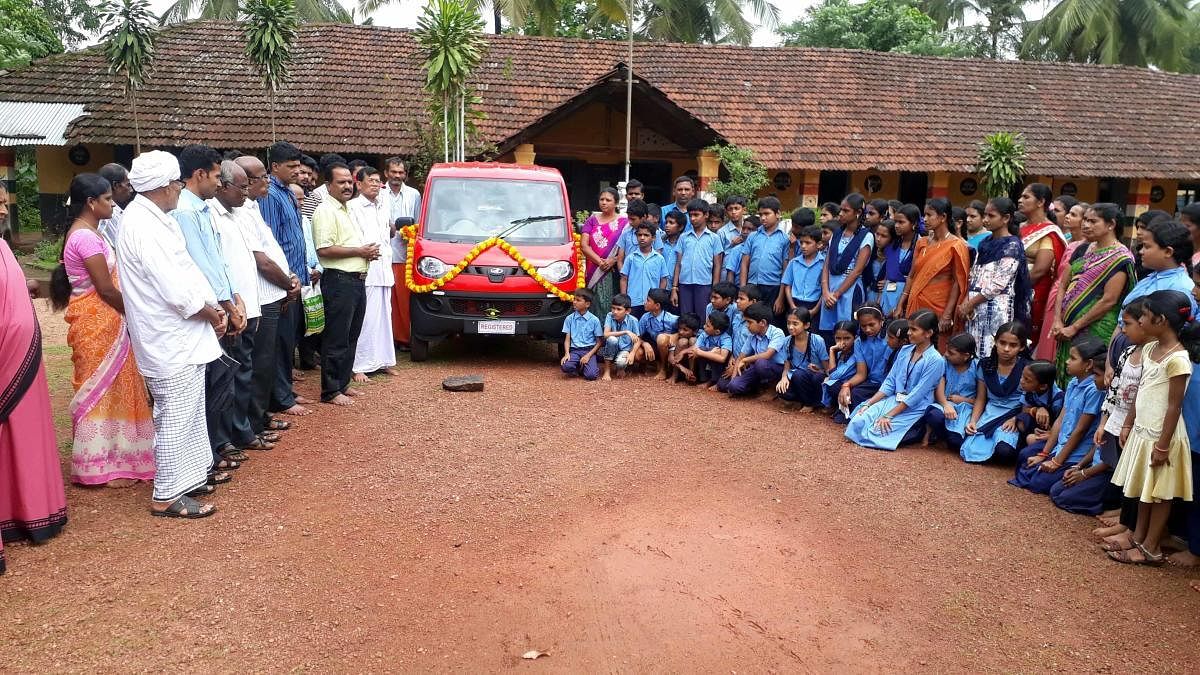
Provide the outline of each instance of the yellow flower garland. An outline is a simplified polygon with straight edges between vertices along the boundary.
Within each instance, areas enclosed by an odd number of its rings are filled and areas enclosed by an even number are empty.
[[[481,254],[496,245],[516,262],[522,270],[534,279],[548,292],[565,301],[573,301],[574,295],[563,291],[543,277],[531,263],[514,247],[505,240],[493,236],[475,245],[468,254],[444,275],[428,284],[415,284],[413,279],[414,261],[414,248],[411,244],[416,240],[417,225],[411,225],[400,229],[400,233],[408,242],[405,269],[405,281],[408,288],[415,293],[426,293],[439,289],[454,279]],[[580,235],[574,234],[573,243],[576,270],[576,288],[582,288],[585,284],[585,268]]]

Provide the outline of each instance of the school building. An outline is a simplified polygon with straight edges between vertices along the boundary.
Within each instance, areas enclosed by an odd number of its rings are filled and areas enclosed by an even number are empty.
[[[750,149],[768,168],[771,183],[761,194],[776,194],[787,209],[838,200],[849,191],[919,203],[929,196],[946,196],[959,206],[982,195],[974,169],[978,145],[989,132],[1010,131],[1025,134],[1028,176],[1085,201],[1115,201],[1134,214],[1153,207],[1173,212],[1200,191],[1200,157],[1193,148],[1200,129],[1200,77],[1133,68],[1060,63],[950,59],[846,50],[639,43],[633,50],[633,176],[646,183],[648,200],[666,204],[676,175],[693,174],[703,185],[720,175],[719,163],[705,148],[722,141]],[[558,167],[567,181],[574,209],[593,209],[599,188],[623,178],[628,47],[621,42],[487,35],[488,51],[474,78],[480,132],[498,160]],[[330,151],[375,160],[418,153],[429,127],[421,57],[412,31],[370,26],[311,24],[300,27],[290,83],[277,100],[277,135],[314,156]],[[36,146],[43,219],[53,223],[71,177],[114,160],[128,164],[134,154],[135,124],[119,78],[109,73],[99,47],[40,60],[20,71],[0,75],[0,178],[11,177],[12,145]],[[268,104],[235,22],[202,21],[173,26],[160,32],[152,75],[136,97],[142,149],[204,143],[223,149],[259,150],[272,141]]]

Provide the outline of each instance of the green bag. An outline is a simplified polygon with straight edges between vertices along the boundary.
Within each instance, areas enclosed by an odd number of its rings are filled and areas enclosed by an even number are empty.
[[[322,293],[319,282],[303,286],[301,292],[301,299],[304,311],[306,324],[305,336],[311,336],[322,332],[325,326],[325,319]]]

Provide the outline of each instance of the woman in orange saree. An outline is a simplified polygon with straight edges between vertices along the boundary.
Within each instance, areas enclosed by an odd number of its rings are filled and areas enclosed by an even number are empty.
[[[77,484],[119,487],[154,478],[154,429],[145,386],[138,372],[124,320],[113,251],[96,230],[99,221],[111,213],[112,203],[107,181],[95,174],[81,174],[72,181],[70,215],[72,219],[64,244],[62,261],[51,279],[51,297],[56,309],[66,309],[65,318],[69,325],[67,339],[72,349],[74,396],[69,405],[74,435],[70,479]]]
[[[934,198],[926,207],[924,214],[929,236],[920,238],[916,248],[913,265],[900,304],[901,314],[906,316],[920,309],[930,309],[939,316],[940,348],[953,335],[955,327],[954,313],[960,299],[967,289],[969,266],[969,250],[966,242],[953,232],[948,199]],[[896,216],[914,219],[920,215],[916,207],[910,204],[898,209]]]

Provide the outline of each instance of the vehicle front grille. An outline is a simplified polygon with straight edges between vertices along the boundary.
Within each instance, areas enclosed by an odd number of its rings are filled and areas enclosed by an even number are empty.
[[[493,318],[500,318],[516,316],[531,316],[539,314],[544,303],[540,300],[483,300],[452,298],[450,302],[451,309],[455,314],[471,316],[477,316]]]

